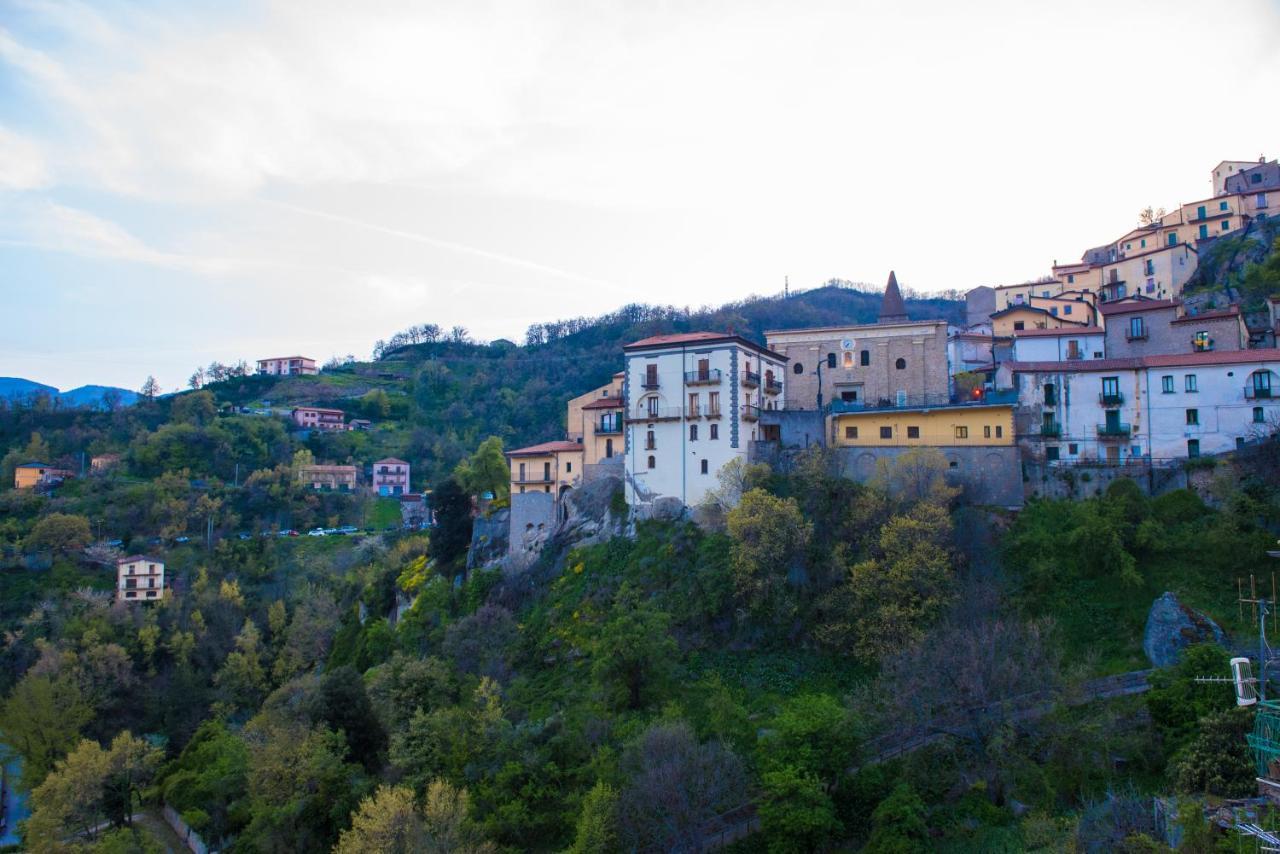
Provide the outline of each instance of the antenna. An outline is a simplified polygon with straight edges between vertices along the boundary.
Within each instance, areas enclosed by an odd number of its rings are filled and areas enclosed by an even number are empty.
[[[789,298],[789,276],[784,276],[784,298]]]

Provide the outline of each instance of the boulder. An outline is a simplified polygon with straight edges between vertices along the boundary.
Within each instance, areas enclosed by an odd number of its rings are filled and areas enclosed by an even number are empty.
[[[1167,592],[1155,600],[1149,612],[1144,633],[1143,645],[1144,653],[1154,666],[1163,667],[1176,663],[1183,649],[1193,644],[1211,642],[1226,646],[1227,640],[1225,632],[1208,616],[1181,603],[1173,593]]]

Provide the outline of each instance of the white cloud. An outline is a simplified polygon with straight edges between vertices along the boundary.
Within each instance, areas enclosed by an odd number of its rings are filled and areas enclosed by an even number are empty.
[[[33,140],[19,135],[0,126],[0,190],[26,190],[38,188],[46,184],[49,177],[45,161],[38,144]]]

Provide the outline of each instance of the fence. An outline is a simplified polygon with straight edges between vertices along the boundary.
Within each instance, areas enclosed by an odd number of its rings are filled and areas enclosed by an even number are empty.
[[[209,849],[199,834],[192,830],[175,810],[166,803],[163,808],[163,814],[166,821],[174,831],[184,842],[190,851],[194,854],[208,854]]]

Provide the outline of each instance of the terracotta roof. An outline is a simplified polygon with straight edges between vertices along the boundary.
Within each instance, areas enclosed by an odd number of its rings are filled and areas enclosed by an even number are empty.
[[[560,440],[543,443],[507,452],[507,457],[522,456],[545,455],[566,452],[583,451],[583,445],[577,442]]]
[[[1005,363],[1013,372],[1060,372],[1064,373],[1099,372],[1145,368],[1256,363],[1273,361],[1280,362],[1280,349],[1269,348],[1237,351],[1214,351],[1191,353],[1154,355],[1139,357],[1087,360],[1076,362],[1009,362]]]
[[[311,406],[299,406],[293,408],[292,412],[303,411],[314,411],[320,413],[330,413],[345,414],[343,410],[339,409]]]
[[[621,408],[623,407],[623,401],[621,397],[608,397],[606,398],[601,398],[586,404],[582,408],[586,410]]]
[[[115,562],[119,565],[141,561],[151,562],[163,564],[161,559],[142,554],[136,554],[129,556],[120,558]]]
[[[375,465],[386,463],[392,464],[409,465],[409,462],[396,458],[383,458],[385,459],[378,460],[373,463]]]
[[[929,326],[948,325],[947,320],[940,318],[932,319],[906,320],[889,323],[871,323],[797,328],[770,330],[765,331],[766,338],[778,335],[812,334],[822,332],[829,332],[842,333],[848,331],[873,330],[888,326]]]
[[[1240,316],[1240,311],[1238,306],[1232,306],[1226,309],[1203,312],[1195,315],[1188,315],[1175,319],[1172,323],[1185,323],[1228,318]]]
[[[1053,314],[1049,310],[1027,305],[1013,305],[1004,309],[994,312],[989,316],[993,318],[1021,310],[1034,312],[1053,317],[1062,323],[1082,327],[1088,326],[1087,321],[1081,321],[1069,320],[1062,316]]]
[[[1105,303],[1098,307],[1101,312],[1105,316],[1132,312],[1174,308],[1179,304],[1173,300],[1145,300]]]
[[[1101,327],[1088,326],[1074,329],[1069,328],[1022,330],[1012,332],[1014,338],[1033,337],[1051,337],[1073,335],[1104,334],[1105,330]]]
[[[778,354],[754,342],[735,334],[707,332],[691,332],[652,336],[624,346],[624,351],[672,346],[684,344],[709,343],[735,343],[780,361],[788,361],[787,357]]]

